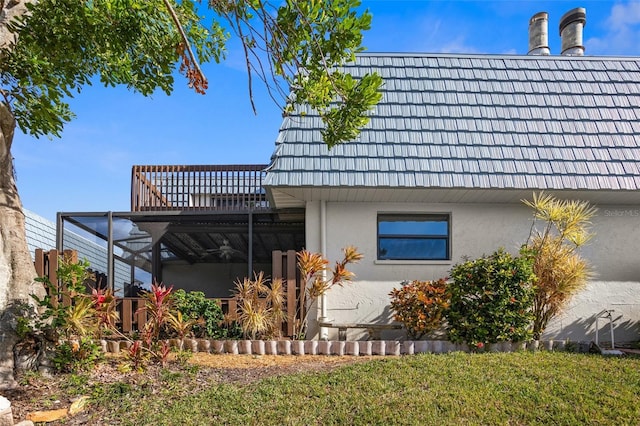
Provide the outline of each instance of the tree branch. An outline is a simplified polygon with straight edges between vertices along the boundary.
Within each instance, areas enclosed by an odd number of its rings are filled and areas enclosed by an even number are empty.
[[[249,58],[248,46],[242,30],[239,17],[236,12],[235,16],[239,34],[240,39],[243,47],[245,58],[248,75],[248,83],[249,97],[251,105],[253,111],[257,116],[257,111],[255,105],[253,96],[252,81],[251,62]]]
[[[197,72],[201,78],[203,82],[206,82],[207,80],[199,65],[199,63],[192,49],[191,44],[188,39],[181,24],[177,15],[169,0],[163,0],[164,3],[184,43],[188,53],[190,59]]]

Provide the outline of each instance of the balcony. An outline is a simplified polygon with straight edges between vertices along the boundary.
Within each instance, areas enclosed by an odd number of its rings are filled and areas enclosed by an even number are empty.
[[[269,204],[262,183],[266,174],[265,170],[268,165],[192,165],[186,166],[154,165],[144,165],[132,167],[131,196],[131,211],[136,212],[163,211],[227,211],[232,212],[269,210]]]

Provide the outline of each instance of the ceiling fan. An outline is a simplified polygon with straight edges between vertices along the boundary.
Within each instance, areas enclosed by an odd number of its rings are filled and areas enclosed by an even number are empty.
[[[216,249],[206,249],[207,253],[212,254],[217,254],[221,259],[225,260],[229,260],[236,255],[242,254],[239,250],[235,249],[230,245],[229,240],[223,238],[223,243]]]

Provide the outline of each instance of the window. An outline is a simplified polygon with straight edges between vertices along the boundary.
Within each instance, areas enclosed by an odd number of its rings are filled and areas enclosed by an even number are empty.
[[[379,214],[378,219],[378,260],[450,260],[450,218],[448,214]]]

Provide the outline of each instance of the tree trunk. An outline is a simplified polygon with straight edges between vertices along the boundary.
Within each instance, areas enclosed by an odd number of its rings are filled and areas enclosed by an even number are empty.
[[[41,298],[44,294],[44,287],[33,280],[36,276],[32,259],[27,247],[24,216],[13,174],[13,159],[10,151],[16,124],[14,117],[6,106],[0,102],[0,389],[14,386],[14,348],[19,339],[16,333],[17,318],[22,315],[24,306],[34,306],[31,294],[36,294]]]
[[[14,177],[11,149],[16,122],[9,106],[3,100],[0,104],[0,389],[7,388],[15,386],[14,373],[14,348],[19,339],[16,333],[17,320],[24,313],[23,308],[34,304],[30,294],[44,295],[44,287],[34,281],[35,272],[32,260],[27,248],[24,216]],[[8,24],[14,19],[27,13],[27,3],[37,3],[37,0],[0,0],[0,49],[10,51],[18,36],[9,29]]]

